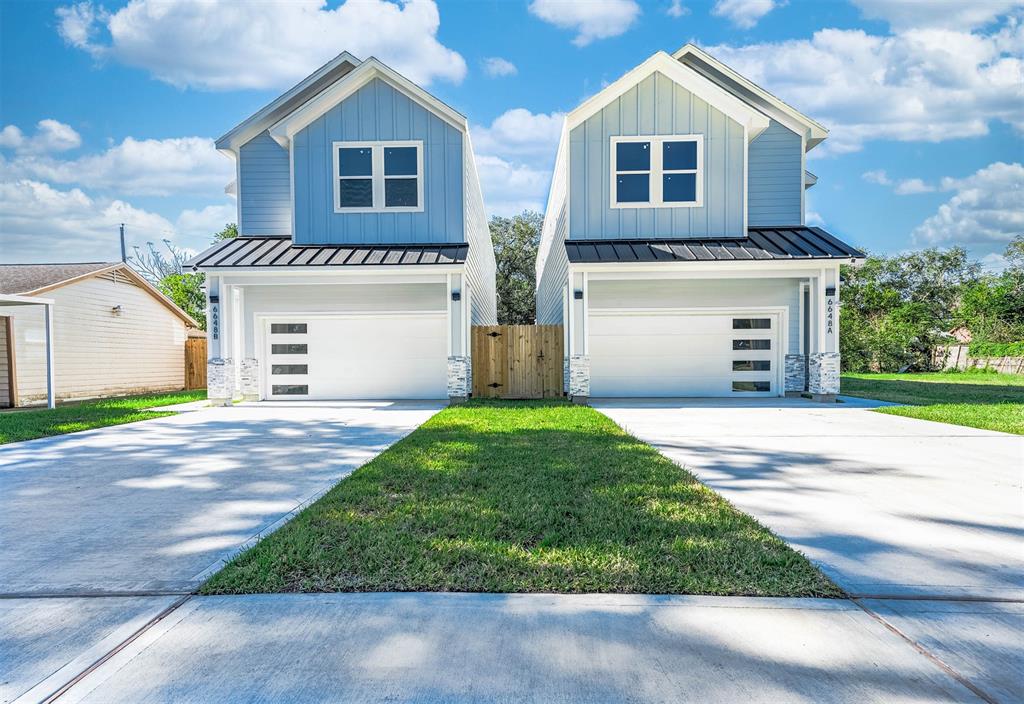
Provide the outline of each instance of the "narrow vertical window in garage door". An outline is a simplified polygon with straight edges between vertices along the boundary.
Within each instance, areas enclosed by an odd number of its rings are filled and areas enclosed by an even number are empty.
[[[307,342],[296,342],[308,333],[308,323],[271,323],[270,328],[271,340],[270,387],[271,397],[309,396],[308,375],[309,371],[308,358],[309,347]]]
[[[732,340],[733,357],[732,362],[733,378],[730,386],[733,393],[771,393],[773,381],[772,352],[772,337],[753,337],[762,334],[773,335],[771,317],[762,318],[732,318],[732,328],[737,335],[742,331],[751,337],[737,337]]]

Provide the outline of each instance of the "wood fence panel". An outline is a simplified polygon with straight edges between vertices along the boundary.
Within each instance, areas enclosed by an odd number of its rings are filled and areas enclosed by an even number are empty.
[[[506,325],[502,326],[474,326],[472,331],[473,379],[473,394],[477,397],[492,398],[496,397],[525,399],[560,397],[563,392],[562,368],[563,346],[562,327],[557,325]]]
[[[189,390],[207,388],[207,340],[203,338],[187,338],[184,346],[185,362],[185,389]]]

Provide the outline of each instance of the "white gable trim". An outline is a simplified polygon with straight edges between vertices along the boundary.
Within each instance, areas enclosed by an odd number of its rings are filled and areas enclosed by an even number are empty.
[[[798,134],[806,130],[807,148],[812,148],[826,138],[829,133],[828,129],[816,121],[802,113],[735,71],[692,43],[688,43],[673,54],[673,58],[680,61],[688,55],[692,55],[711,66],[720,73],[760,98],[777,112],[774,117]],[[794,120],[803,129],[796,129],[793,125]]]
[[[270,116],[283,105],[321,78],[335,69],[343,63],[348,63],[355,67],[361,64],[360,60],[346,51],[340,54],[325,64],[267,105],[239,124],[216,141],[217,150],[232,152],[242,145],[261,133],[270,125]]]
[[[351,72],[269,128],[270,135],[283,147],[287,149],[295,134],[376,78],[383,80],[428,110],[464,133],[468,131],[465,117],[375,58],[370,57]]]
[[[769,118],[755,108],[666,53],[659,51],[604,89],[584,102],[566,117],[567,128],[569,132],[651,75],[658,72],[705,101],[743,126],[747,133],[747,141],[751,141],[769,126]]]

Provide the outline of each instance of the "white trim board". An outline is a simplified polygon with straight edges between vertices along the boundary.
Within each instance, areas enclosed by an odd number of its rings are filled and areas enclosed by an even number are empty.
[[[424,212],[424,185],[423,140],[372,140],[370,141],[332,141],[333,180],[332,178],[334,214],[385,213]],[[407,147],[416,149],[417,206],[387,206],[385,202],[386,196],[385,149],[391,147]],[[340,176],[340,152],[341,148],[369,148],[371,152],[371,172],[369,176]],[[372,183],[370,207],[342,207],[340,201],[340,180],[364,180],[369,177]],[[409,175],[395,175],[390,178],[409,180]]]
[[[681,63],[687,56],[691,55],[762,100],[773,109],[774,117],[798,134],[806,134],[807,138],[806,148],[809,150],[825,139],[829,133],[827,128],[794,108],[737,72],[692,43],[687,43],[672,55],[673,59]],[[802,129],[792,128],[795,121]],[[734,90],[723,88],[734,94]]]
[[[759,111],[728,91],[672,57],[663,51],[659,51],[598,93],[585,101],[566,116],[566,130],[570,131],[649,76],[659,72],[674,82],[710,104],[743,126],[746,131],[747,141],[752,141],[769,126],[769,118]]]
[[[282,147],[287,148],[295,134],[374,79],[379,78],[463,133],[468,131],[466,118],[455,110],[396,72],[374,57],[370,57],[334,84],[270,127],[270,134]]]

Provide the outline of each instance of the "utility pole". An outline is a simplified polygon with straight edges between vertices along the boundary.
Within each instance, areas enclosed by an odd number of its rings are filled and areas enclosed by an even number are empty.
[[[125,233],[125,227],[124,223],[120,223],[120,237],[121,259],[122,263],[126,263],[126,256]]]

